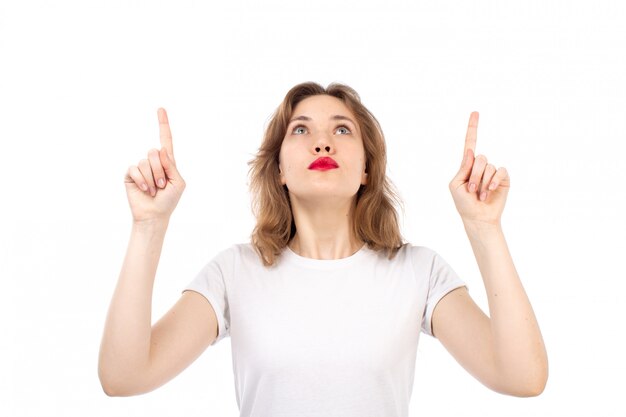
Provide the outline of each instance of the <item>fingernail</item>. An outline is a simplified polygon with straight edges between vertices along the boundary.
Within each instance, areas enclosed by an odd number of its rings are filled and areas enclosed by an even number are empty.
[[[483,191],[480,196],[480,200],[483,201],[486,199],[486,192]]]
[[[474,183],[470,183],[470,184],[469,188],[470,192],[474,192],[476,189],[476,184]]]
[[[164,181],[161,177],[159,180],[158,178],[158,184],[161,188],[164,187]]]
[[[147,191],[148,189],[148,188],[147,184],[143,183],[141,184],[141,188],[143,191]]]
[[[155,188],[151,186],[150,188],[150,192],[152,196],[155,196],[156,192]]]
[[[492,190],[496,188],[496,183],[492,182],[489,187],[489,190]]]

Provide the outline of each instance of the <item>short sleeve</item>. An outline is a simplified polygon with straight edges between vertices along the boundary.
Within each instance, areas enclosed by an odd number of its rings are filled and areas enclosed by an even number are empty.
[[[437,304],[446,294],[455,289],[463,286],[467,287],[466,283],[460,279],[456,272],[452,268],[440,255],[433,251],[432,264],[430,272],[428,294],[421,328],[423,332],[433,337],[431,318],[434,310]]]
[[[218,324],[218,334],[212,345],[214,345],[225,337],[229,336],[230,320],[230,316],[228,300],[225,282],[232,268],[232,257],[229,261],[228,251],[223,251],[217,255],[201,269],[191,282],[187,285],[183,291],[192,290],[199,293],[205,297],[215,312]]]

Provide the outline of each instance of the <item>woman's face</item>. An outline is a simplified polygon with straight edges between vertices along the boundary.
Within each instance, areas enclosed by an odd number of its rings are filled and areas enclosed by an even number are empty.
[[[307,98],[298,103],[294,110],[281,146],[279,162],[281,184],[286,185],[290,193],[291,198],[295,197],[301,200],[342,199],[350,199],[355,196],[361,184],[366,184],[367,178],[365,171],[365,154],[360,130],[354,115],[340,99],[327,95],[316,95]],[[338,168],[323,170],[309,169],[310,164],[321,157],[330,157],[337,163]]]

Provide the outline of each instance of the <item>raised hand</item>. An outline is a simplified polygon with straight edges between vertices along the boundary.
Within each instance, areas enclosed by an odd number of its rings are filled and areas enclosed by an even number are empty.
[[[174,157],[171,132],[166,110],[160,107],[157,111],[159,123],[161,149],[152,148],[148,153],[148,158],[140,160],[137,166],[129,166],[124,179],[128,199],[134,222],[138,222],[168,220],[176,206],[186,186],[185,182],[178,172]]]
[[[477,138],[478,112],[471,112],[465,142],[463,161],[458,172],[448,185],[458,211],[465,223],[470,222],[493,225],[499,225],[510,186],[510,180],[507,170],[503,167],[496,169],[493,164],[488,164],[487,159],[484,155],[475,156],[475,150]]]

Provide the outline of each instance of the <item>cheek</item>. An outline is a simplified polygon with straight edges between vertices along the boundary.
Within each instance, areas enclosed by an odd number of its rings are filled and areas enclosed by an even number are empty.
[[[283,172],[286,170],[286,166],[289,159],[288,156],[288,151],[287,153],[284,145],[283,145],[280,150],[278,157],[278,162]]]
[[[362,150],[363,154],[362,152],[360,159],[359,157],[358,163],[360,171],[364,171],[366,167],[366,156],[364,150]]]
[[[292,169],[294,165],[294,160],[292,155],[287,151],[283,152],[282,151],[279,157],[279,162],[282,174],[286,174],[293,170]]]

